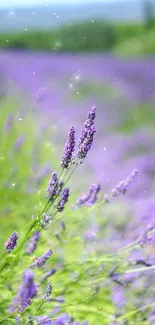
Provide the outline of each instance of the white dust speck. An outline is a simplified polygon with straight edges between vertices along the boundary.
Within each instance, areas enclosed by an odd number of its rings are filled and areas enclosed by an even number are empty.
[[[15,12],[13,11],[9,11],[8,15],[9,13],[9,16],[14,16],[15,14]]]
[[[27,31],[27,28],[25,28],[25,31]]]
[[[15,185],[15,183],[10,184],[14,187]]]
[[[108,150],[106,149],[108,148],[104,147],[104,151]]]
[[[79,95],[79,92],[77,90],[77,95]]]

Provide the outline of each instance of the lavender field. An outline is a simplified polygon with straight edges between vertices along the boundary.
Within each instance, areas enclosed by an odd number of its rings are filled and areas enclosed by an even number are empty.
[[[155,111],[155,57],[122,59],[111,55],[95,54],[76,54],[0,51],[0,59],[1,143],[0,171],[1,181],[1,271],[0,290],[2,301],[0,307],[0,324],[87,325],[114,325],[155,324],[155,298],[154,289],[155,249],[154,243],[155,183],[155,135],[154,131]],[[78,145],[77,154],[73,155],[75,140]],[[70,129],[68,138],[68,130],[72,124],[76,130]],[[60,172],[60,178],[52,171]],[[51,178],[50,183],[46,197],[46,189]],[[6,242],[12,233],[14,237]],[[12,269],[15,273],[15,277],[11,276]],[[58,192],[54,194],[56,190],[54,186],[58,186]],[[64,185],[59,183],[62,177]]]

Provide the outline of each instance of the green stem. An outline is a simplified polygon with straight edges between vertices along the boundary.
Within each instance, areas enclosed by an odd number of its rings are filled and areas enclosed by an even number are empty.
[[[1,324],[11,316],[16,313],[15,312],[14,310],[14,312],[5,317],[6,318],[0,319],[0,324]]]
[[[142,311],[148,308],[150,308],[154,306],[155,306],[155,302],[151,303],[147,305],[145,305],[145,306],[132,311],[121,316],[117,318],[117,320],[121,320],[126,319],[136,314],[137,313]]]

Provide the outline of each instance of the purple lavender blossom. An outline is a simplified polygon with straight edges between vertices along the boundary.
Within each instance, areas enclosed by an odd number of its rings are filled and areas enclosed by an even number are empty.
[[[5,244],[5,250],[9,253],[16,247],[18,239],[18,233],[16,232],[14,232],[9,238]]]
[[[42,278],[41,277],[41,282],[45,281],[46,279],[55,274],[57,270],[55,269],[51,269],[50,271],[46,272]]]
[[[57,210],[60,212],[63,211],[65,205],[68,201],[69,193],[69,188],[67,187],[65,187],[62,192],[61,195],[61,199],[58,204],[57,206]]]
[[[89,191],[91,194],[90,193],[90,198],[87,200],[86,205],[90,207],[95,204],[97,200],[98,194],[101,188],[99,184],[92,184],[89,189]]]
[[[36,316],[36,321],[38,325],[52,325],[52,321],[46,316],[38,316],[37,318]]]
[[[32,236],[28,242],[28,246],[26,250],[26,254],[29,255],[34,252],[37,246],[38,241],[40,237],[40,233],[38,232],[39,231],[35,232],[33,236]]]
[[[51,222],[51,217],[47,215],[46,215],[44,212],[43,217],[40,221],[40,226],[41,224],[42,229],[47,229],[48,224],[52,223]]]
[[[96,117],[96,108],[97,107],[93,106],[88,113],[88,115],[86,120],[84,124],[84,129],[82,129],[80,137],[78,141],[78,147],[80,147],[83,142],[86,138],[87,137],[87,133],[91,126],[93,125],[95,117]]]
[[[63,154],[61,160],[61,167],[64,168],[68,168],[70,163],[72,159],[73,153],[75,149],[75,128],[72,126],[71,126],[69,131],[68,140],[65,146]]]
[[[15,141],[14,146],[14,150],[20,150],[20,149],[22,146],[25,140],[25,137],[23,136],[19,136],[21,137],[17,137],[19,138]]]
[[[5,133],[9,132],[12,127],[13,123],[13,115],[11,114],[9,114],[5,125],[4,126],[4,132],[7,132]]]
[[[86,157],[88,152],[91,148],[93,141],[94,135],[96,131],[95,126],[93,125],[87,130],[87,134],[85,139],[81,144],[79,147],[77,155],[79,163],[82,163],[83,159]]]
[[[118,309],[119,308],[123,308],[126,302],[126,299],[125,298],[123,289],[118,285],[116,285],[113,287],[112,294],[112,300]]]
[[[35,261],[31,266],[32,269],[37,268],[35,267],[41,268],[46,262],[50,257],[52,255],[52,251],[51,249],[49,250],[43,255],[35,260]]]
[[[52,177],[50,181],[47,189],[47,193],[46,197],[48,200],[49,198],[52,203],[53,201],[56,196],[58,192],[58,183],[57,185],[58,176],[56,172],[55,171],[52,173]]]
[[[89,112],[86,120],[84,124],[84,129],[82,129],[80,137],[78,141],[78,150],[77,154],[78,162],[81,163],[86,156],[88,152],[91,148],[93,141],[94,135],[96,131],[94,124],[94,120],[96,116],[96,108],[95,106],[91,108]]]
[[[48,281],[47,288],[46,297],[44,298],[48,301],[52,292],[52,286],[50,281]]]
[[[139,244],[143,247],[150,244],[154,244],[155,242],[155,232],[153,232],[151,231],[155,229],[153,225],[148,225],[145,231],[144,232],[141,236],[140,241],[139,239]]]
[[[21,324],[21,319],[20,315],[17,315],[16,318],[16,324],[19,325]]]
[[[31,270],[27,270],[24,274],[24,282],[22,286],[19,289],[17,296],[13,301],[12,305],[10,306],[9,311],[12,312],[19,306],[20,306],[20,312],[24,311],[24,310],[27,306],[31,305],[31,300],[37,295],[38,289],[37,285],[34,282],[34,275],[32,271]]]
[[[76,205],[77,207],[81,207],[85,205],[90,207],[91,206],[97,201],[97,197],[101,187],[100,186],[99,184],[95,183],[91,185],[88,190],[88,193],[84,194],[86,193],[82,194],[82,195],[77,201]]]
[[[121,194],[125,195],[127,191],[129,184],[135,179],[138,174],[138,170],[134,169],[136,170],[133,170],[131,174],[124,180],[119,183],[112,191],[112,196],[116,197]]]
[[[66,324],[69,320],[69,315],[66,313],[62,314],[51,324],[54,325],[66,325]]]

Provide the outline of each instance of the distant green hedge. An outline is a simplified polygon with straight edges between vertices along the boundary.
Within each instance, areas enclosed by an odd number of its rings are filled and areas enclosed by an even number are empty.
[[[147,32],[143,23],[120,23],[116,24],[108,23],[104,21],[100,20],[89,21],[81,22],[67,26],[64,26],[56,30],[44,31],[25,31],[21,33],[13,34],[4,34],[0,35],[0,48],[9,48],[18,50],[23,49],[51,51],[74,52],[91,51],[96,52],[103,51],[107,52],[122,46],[126,42],[131,39],[137,40],[142,39],[142,35],[146,34]],[[155,24],[153,24],[151,31],[155,31]]]

